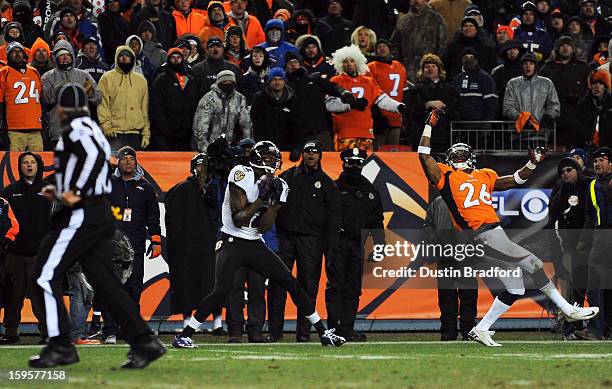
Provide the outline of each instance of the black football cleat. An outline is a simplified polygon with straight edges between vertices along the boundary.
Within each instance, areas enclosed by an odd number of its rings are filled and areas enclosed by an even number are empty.
[[[156,336],[150,336],[148,340],[132,346],[128,354],[128,360],[120,367],[128,369],[142,369],[148,366],[152,362],[166,353],[166,348]]]
[[[347,342],[366,342],[368,337],[364,334],[354,330],[353,330],[344,336]]]
[[[67,347],[54,344],[47,344],[41,351],[39,355],[31,357],[29,361],[29,366],[33,368],[51,368],[57,366],[71,365],[79,362],[79,358],[78,353],[74,345],[71,344]]]

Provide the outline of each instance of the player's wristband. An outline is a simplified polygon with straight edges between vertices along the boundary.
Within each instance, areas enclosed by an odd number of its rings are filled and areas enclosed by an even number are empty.
[[[536,169],[536,165],[534,164],[530,161],[529,160],[525,166],[526,167],[531,170],[532,170]]]
[[[432,129],[431,125],[427,124],[425,124],[424,129],[422,135],[422,137],[427,137],[431,138],[431,135]]]
[[[419,146],[418,149],[418,153],[423,154],[427,154],[428,156],[431,152],[431,148],[426,146]]]
[[[526,179],[522,179],[519,174],[519,170],[517,170],[514,174],[513,176],[516,183],[520,185],[521,185],[527,182],[527,180]]]

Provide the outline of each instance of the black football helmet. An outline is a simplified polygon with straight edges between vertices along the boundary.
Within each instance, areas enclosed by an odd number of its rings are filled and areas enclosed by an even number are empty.
[[[476,165],[476,156],[471,147],[464,143],[456,143],[449,148],[446,152],[446,163],[454,168],[459,170],[470,169],[474,169]]]
[[[251,150],[249,157],[249,160],[251,167],[265,170],[266,172],[272,174],[282,166],[282,157],[280,151],[272,141],[260,141],[255,144]],[[273,157],[273,161],[265,162],[263,158],[264,155],[269,155]]]

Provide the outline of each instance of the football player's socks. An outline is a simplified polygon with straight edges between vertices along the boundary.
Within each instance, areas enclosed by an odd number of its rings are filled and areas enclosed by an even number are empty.
[[[502,302],[496,297],[491,307],[481,321],[476,325],[476,329],[480,331],[488,331],[496,320],[511,307],[510,306]]]
[[[202,323],[196,320],[195,317],[191,317],[187,325],[183,330],[180,336],[185,337],[192,337],[196,329],[200,327]]]
[[[316,311],[312,314],[305,317],[309,320],[309,321],[315,328],[320,336],[323,335],[326,330],[326,329],[317,312]]]
[[[51,345],[55,345],[63,347],[69,347],[71,344],[71,342],[68,336],[69,335],[60,335],[58,336],[49,338],[49,344]]]
[[[213,325],[213,329],[221,328],[222,326],[222,314],[219,314],[214,316]]]
[[[563,297],[552,283],[553,282],[548,281],[550,282],[539,290],[543,292],[543,293],[553,301],[558,308],[562,310],[564,314],[569,315],[573,313],[574,309],[572,305],[568,302]]]
[[[191,316],[185,316],[185,319],[183,321],[183,328],[187,327],[189,322],[191,318]]]

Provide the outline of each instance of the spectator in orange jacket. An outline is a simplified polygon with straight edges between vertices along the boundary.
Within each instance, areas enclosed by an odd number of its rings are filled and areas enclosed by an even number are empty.
[[[231,0],[230,4],[231,6],[231,10],[228,15],[232,23],[238,25],[242,29],[248,48],[252,48],[257,45],[265,42],[266,40],[265,34],[259,20],[254,16],[247,14],[246,9],[248,4],[248,0]]]
[[[219,1],[211,1],[208,6],[208,16],[203,27],[199,33],[199,35],[202,47],[206,50],[206,45],[209,38],[218,38],[223,41],[228,28],[233,25],[225,11],[223,4]]]
[[[177,38],[186,34],[197,34],[204,28],[206,19],[204,15],[193,11],[191,7],[192,0],[176,0],[176,9],[172,12],[172,16],[174,17],[176,25],[176,32]]]

